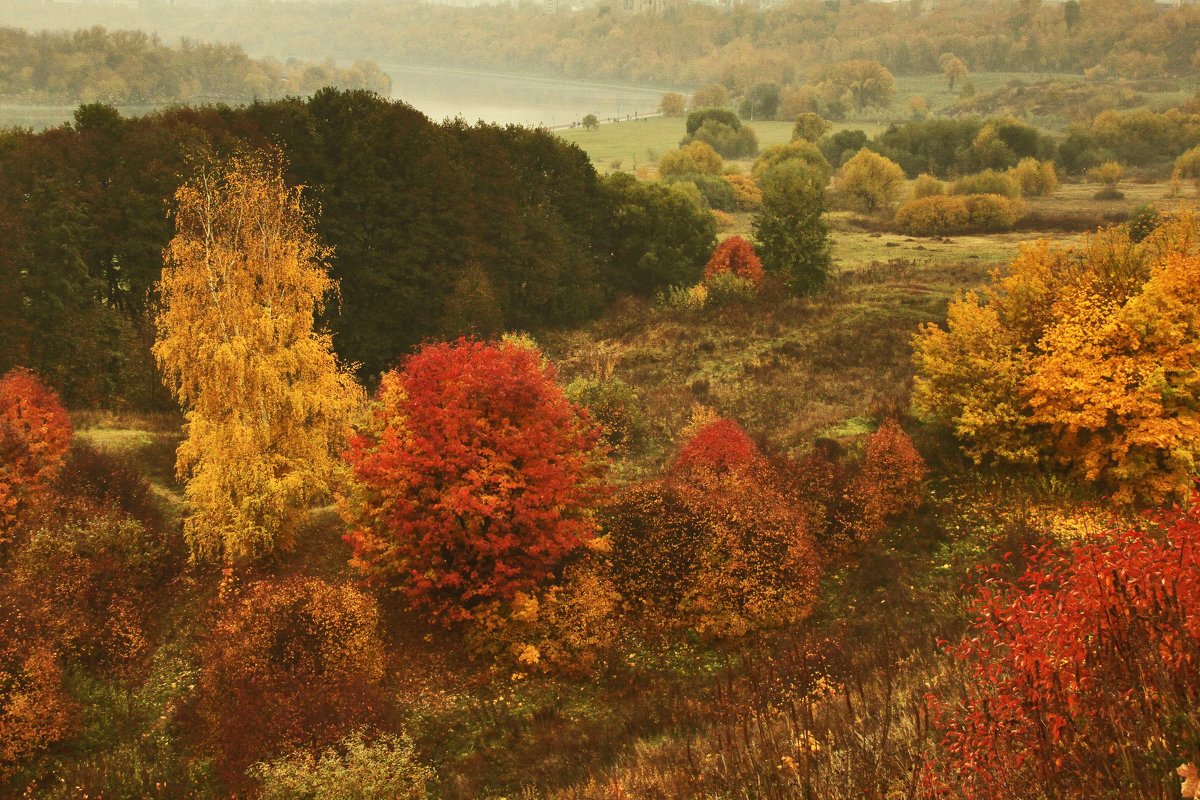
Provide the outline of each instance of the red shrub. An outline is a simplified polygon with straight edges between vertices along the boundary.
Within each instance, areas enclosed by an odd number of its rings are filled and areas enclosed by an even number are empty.
[[[706,265],[703,278],[705,282],[724,272],[731,272],[736,276],[749,281],[756,286],[760,286],[765,277],[764,268],[751,243],[742,237],[734,235],[727,238],[720,243]]]
[[[465,340],[426,346],[382,379],[376,429],[355,437],[347,456],[362,490],[343,505],[354,529],[348,536],[357,564],[375,580],[398,582],[411,601],[446,623],[472,618],[472,609],[486,602],[510,600],[516,592],[530,592],[552,577],[565,557],[594,536],[594,523],[586,508],[598,497],[603,466],[596,448],[600,433],[587,415],[565,397],[552,368],[535,348],[516,339],[490,343]]]
[[[921,488],[928,470],[923,458],[917,451],[911,439],[893,419],[886,419],[868,439],[860,471],[851,482],[848,492],[851,518],[847,520],[848,533],[859,541],[873,538],[884,532],[892,521],[916,509],[924,499]]]
[[[717,419],[700,426],[681,449],[674,463],[674,467],[679,470],[702,469],[724,471],[749,464],[760,456],[758,449],[738,423],[729,419]]]
[[[1160,531],[1118,533],[1109,542],[1080,544],[1064,554],[1039,552],[1015,586],[993,578],[981,587],[973,630],[951,651],[968,673],[960,701],[931,701],[942,736],[942,755],[927,771],[927,795],[969,798],[1022,797],[1165,797],[1176,765],[1195,761],[1200,738],[1200,505],[1189,511],[1164,519]]]
[[[246,768],[257,761],[273,759],[302,747],[316,749],[332,744],[358,728],[378,722],[382,704],[383,648],[378,636],[378,607],[373,599],[353,587],[332,585],[316,578],[297,577],[253,584],[229,603],[202,650],[197,707],[223,779],[231,788],[241,785]]]
[[[46,490],[63,466],[72,436],[70,421],[56,394],[48,388],[29,370],[15,368],[0,378],[0,538],[10,528],[22,506]]]

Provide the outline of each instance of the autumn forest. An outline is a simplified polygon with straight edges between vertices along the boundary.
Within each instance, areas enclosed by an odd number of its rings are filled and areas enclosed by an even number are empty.
[[[1144,0],[797,0],[767,4],[678,2],[445,5],[428,3],[13,3],[1,12],[0,99],[0,798],[359,800],[1177,800],[1200,796],[1200,6]],[[494,123],[484,103],[437,121],[408,103],[392,79],[411,67],[467,84],[493,74],[522,88],[589,80],[576,120],[553,127]],[[29,105],[70,105],[70,121],[26,126],[4,115]],[[654,111],[627,111],[635,91],[657,98]]]

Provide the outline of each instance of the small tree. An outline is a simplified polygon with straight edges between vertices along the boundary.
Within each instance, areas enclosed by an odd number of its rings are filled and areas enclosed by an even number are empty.
[[[597,128],[599,124],[599,121],[596,115],[589,113],[583,117],[581,123],[585,130],[593,130]]]
[[[667,152],[661,157],[658,166],[660,176],[667,177],[694,175],[705,175],[720,176],[723,170],[724,162],[720,155],[707,143],[700,141],[694,141],[684,145],[677,150]]]
[[[792,141],[802,140],[814,143],[818,142],[832,129],[832,124],[818,114],[811,112],[800,113],[796,118],[791,137]]]
[[[939,59],[939,66],[943,70],[943,74],[948,82],[949,90],[953,92],[956,82],[967,79],[968,73],[968,68],[966,63],[960,58],[949,52],[943,54]]]
[[[763,204],[753,223],[755,236],[760,244],[759,251],[766,269],[779,275],[794,292],[808,293],[823,285],[831,265],[829,230],[822,218],[823,211],[824,175],[812,166],[793,160],[770,169],[762,176]]]
[[[730,106],[730,97],[728,89],[722,84],[714,83],[695,91],[691,99],[691,108],[695,110],[711,108],[724,108]]]
[[[765,277],[762,264],[750,242],[739,236],[734,235],[727,238],[720,243],[705,268],[704,278],[706,282],[720,274],[729,273],[756,286],[760,285]]]
[[[1109,160],[1089,170],[1088,175],[1092,180],[1102,183],[1105,187],[1095,194],[1095,199],[1102,200],[1116,200],[1123,199],[1124,194],[1117,188],[1125,173],[1124,166],[1118,162]]]
[[[682,94],[671,92],[666,92],[662,97],[660,101],[659,108],[660,113],[666,117],[682,117],[686,115],[687,100]]]
[[[564,558],[595,535],[589,505],[599,496],[602,466],[595,448],[601,432],[588,416],[566,398],[552,368],[533,345],[514,338],[492,343],[462,339],[457,342],[427,345],[382,378],[373,426],[356,436],[347,455],[360,489],[341,504],[352,529],[347,538],[354,550],[354,563],[374,581],[396,585],[414,604],[446,624],[468,619],[479,605],[509,601],[518,592],[532,592],[552,577]]]
[[[834,195],[844,208],[869,214],[877,211],[893,209],[899,200],[907,181],[903,169],[886,157],[864,148],[842,166],[835,179],[833,189]]]
[[[330,491],[352,412],[360,405],[361,390],[334,355],[330,334],[314,329],[327,295],[337,289],[323,263],[328,251],[317,241],[311,216],[303,209],[300,190],[286,187],[280,165],[257,157],[238,157],[222,165],[206,165],[176,193],[176,233],[166,250],[154,355],[172,392],[186,410],[186,438],[178,450],[177,467],[191,511],[183,527],[194,557],[247,559],[290,544],[294,523],[307,506]]]

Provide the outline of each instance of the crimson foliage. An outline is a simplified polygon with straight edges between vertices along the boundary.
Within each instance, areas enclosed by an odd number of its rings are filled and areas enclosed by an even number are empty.
[[[596,528],[588,507],[598,496],[603,466],[596,449],[600,431],[587,415],[568,400],[555,380],[555,371],[534,346],[514,338],[495,343],[461,339],[456,342],[427,345],[382,379],[374,428],[355,437],[347,456],[361,489],[343,505],[353,527],[348,537],[356,564],[376,581],[397,584],[412,602],[446,624],[472,618],[472,611],[486,602],[511,600],[515,593],[531,591],[552,577],[564,558],[592,538]]]

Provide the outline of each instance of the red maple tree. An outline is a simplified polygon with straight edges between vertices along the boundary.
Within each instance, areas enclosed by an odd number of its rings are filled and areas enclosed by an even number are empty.
[[[588,508],[599,496],[603,466],[597,446],[600,431],[583,410],[571,403],[555,380],[555,370],[535,347],[519,340],[492,342],[461,339],[456,342],[427,345],[382,379],[375,429],[354,437],[347,456],[361,489],[343,505],[353,526],[348,538],[357,565],[376,581],[397,583],[413,603],[428,610],[435,619],[448,623],[472,618],[472,610],[485,602],[510,600],[517,591],[527,592],[550,579],[565,557],[594,536],[595,524]]]

